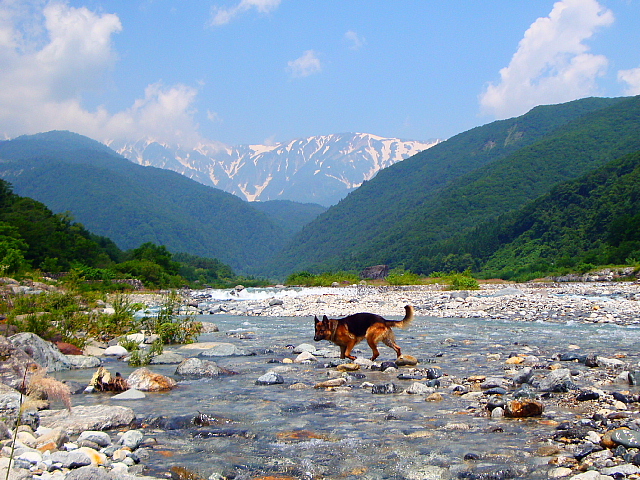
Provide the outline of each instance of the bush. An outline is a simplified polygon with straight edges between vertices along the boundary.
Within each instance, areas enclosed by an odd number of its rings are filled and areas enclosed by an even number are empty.
[[[423,283],[423,280],[419,275],[401,268],[392,269],[386,279],[389,284],[394,285],[417,285]]]

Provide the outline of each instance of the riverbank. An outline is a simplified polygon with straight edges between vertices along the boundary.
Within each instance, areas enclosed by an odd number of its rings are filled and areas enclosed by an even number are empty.
[[[449,291],[442,285],[394,286],[377,286],[357,285],[343,287],[288,289],[264,289],[259,292],[253,291],[221,299],[219,292],[208,290],[185,292],[185,302],[191,305],[191,313],[279,317],[326,315],[330,317],[341,317],[360,312],[371,312],[387,317],[399,317],[403,315],[405,305],[413,305],[417,316],[502,319],[517,321],[534,321],[632,324],[640,323],[640,282],[577,282],[566,283],[483,284],[479,290],[469,291]]]

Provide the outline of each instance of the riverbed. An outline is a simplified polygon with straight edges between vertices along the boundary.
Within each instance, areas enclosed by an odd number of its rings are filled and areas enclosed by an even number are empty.
[[[144,461],[152,475],[163,476],[173,467],[184,467],[199,479],[305,478],[310,479],[398,479],[417,480],[460,478],[488,479],[513,478],[544,479],[554,467],[548,448],[552,444],[562,451],[566,447],[551,440],[560,424],[590,417],[595,411],[620,409],[604,402],[574,402],[577,391],[545,395],[543,415],[524,419],[492,418],[486,405],[490,397],[478,387],[482,378],[509,378],[526,364],[543,376],[555,367],[571,368],[574,385],[581,390],[599,389],[606,393],[621,391],[637,396],[639,387],[613,381],[623,370],[640,369],[640,326],[625,312],[625,322],[594,321],[591,312],[608,319],[592,305],[613,300],[583,296],[579,299],[566,297],[558,304],[588,304],[587,315],[560,320],[551,313],[522,321],[508,317],[472,315],[461,317],[426,315],[428,308],[421,308],[412,324],[405,330],[396,330],[397,342],[405,353],[418,359],[416,370],[405,367],[383,371],[364,367],[348,374],[336,371],[338,348],[326,341],[313,343],[313,316],[281,316],[216,314],[195,316],[197,320],[216,324],[220,331],[201,335],[197,342],[225,342],[249,354],[214,358],[218,365],[237,374],[205,379],[176,377],[174,365],[152,365],[151,370],[174,377],[179,383],[174,391],[147,395],[144,399],[117,403],[133,408],[147,435],[156,440]],[[205,427],[170,428],[156,419],[201,415],[213,420]],[[566,353],[593,354],[616,362],[594,368],[578,362],[559,362],[559,355]],[[306,342],[322,349],[311,362],[297,363],[293,348]],[[437,379],[432,384],[438,396],[406,393],[414,382],[426,384],[428,375]],[[107,393],[75,396],[74,404],[115,403]],[[257,385],[256,380],[269,371],[277,372],[284,382],[272,385]],[[337,377],[347,379],[338,388],[314,388],[318,383]],[[105,366],[126,376],[132,369],[122,362],[112,360]],[[382,344],[378,363],[395,360],[394,352]],[[88,382],[93,372],[75,371],[69,375],[75,380]],[[638,417],[638,402],[624,407],[631,420]],[[354,351],[359,358],[371,356],[365,342]],[[508,364],[507,359],[516,355],[527,359],[523,365]],[[331,304],[320,293],[321,304],[311,305],[317,310]],[[476,301],[448,299],[464,307]],[[469,392],[455,391],[462,384]],[[523,318],[518,309],[513,316]]]

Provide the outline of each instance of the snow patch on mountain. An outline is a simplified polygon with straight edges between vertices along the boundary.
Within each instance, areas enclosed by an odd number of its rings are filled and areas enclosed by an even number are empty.
[[[352,190],[373,177],[378,171],[435,145],[440,141],[423,142],[386,138],[364,133],[350,133],[310,137],[272,145],[249,145],[232,147],[217,143],[201,144],[192,149],[186,149],[151,139],[144,139],[134,143],[109,146],[134,163],[173,170],[201,183],[225,190],[249,201],[262,201],[278,199],[317,203],[327,206],[337,203]]]

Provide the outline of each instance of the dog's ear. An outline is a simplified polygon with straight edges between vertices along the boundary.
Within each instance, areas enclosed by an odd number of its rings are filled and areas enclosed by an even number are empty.
[[[320,320],[316,317],[318,316],[314,316],[314,323],[320,323]]]
[[[325,323],[329,323],[329,320],[327,316],[325,315],[323,315],[323,319],[322,322]]]

